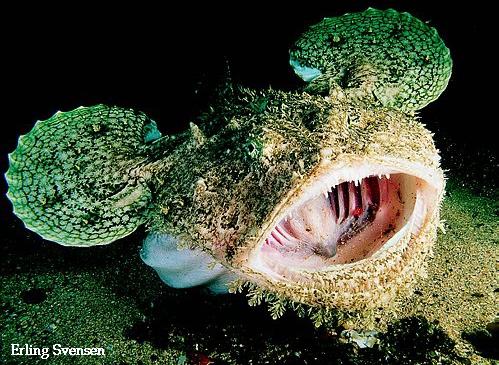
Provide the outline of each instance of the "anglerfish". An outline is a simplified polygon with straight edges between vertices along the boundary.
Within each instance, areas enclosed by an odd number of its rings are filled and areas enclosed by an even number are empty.
[[[162,280],[172,287],[206,286],[216,293],[247,284],[258,302],[258,296],[275,297],[274,314],[280,314],[279,303],[357,312],[388,305],[424,274],[426,259],[431,255],[439,219],[439,208],[444,193],[445,179],[431,134],[417,118],[416,112],[441,94],[448,82],[453,64],[448,50],[435,30],[407,13],[369,9],[361,13],[328,18],[306,31],[290,50],[290,62],[296,73],[309,83],[303,90],[288,92],[270,89],[254,90],[229,83],[220,88],[218,96],[184,133],[162,136],[155,122],[143,113],[122,107],[101,105],[60,112],[46,121],[39,121],[29,133],[20,137],[17,148],[10,156],[10,166],[6,176],[9,186],[8,195],[16,214],[28,228],[48,240],[70,246],[90,246],[112,243],[145,224],[149,232],[140,254],[144,262],[155,268]]]

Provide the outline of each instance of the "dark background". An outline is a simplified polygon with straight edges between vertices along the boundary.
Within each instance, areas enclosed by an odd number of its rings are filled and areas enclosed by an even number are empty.
[[[203,4],[162,2],[162,7],[150,7],[142,0],[140,4],[107,6],[72,2],[72,7],[39,5],[17,2],[14,8],[1,5],[0,12],[0,170],[1,175],[8,169],[7,154],[15,149],[18,135],[28,133],[37,119],[46,119],[59,110],[71,110],[81,105],[88,106],[99,103],[114,104],[143,111],[157,122],[163,134],[183,130],[195,117],[203,103],[197,91],[208,89],[223,72],[227,60],[234,80],[247,86],[297,89],[303,85],[288,66],[288,49],[304,30],[324,17],[365,10],[369,6],[407,11],[435,27],[451,51],[455,66],[449,86],[440,98],[421,111],[421,119],[435,135],[435,142],[441,153],[443,166],[453,180],[470,188],[475,194],[497,196],[497,100],[497,24],[496,13],[487,2],[451,2],[446,6],[440,1],[324,1],[322,5],[308,1],[288,1],[280,4],[232,1],[234,5],[224,5],[212,0]],[[10,313],[18,313],[24,293],[46,293],[39,288],[51,287],[56,279],[43,283],[44,273],[62,272],[72,280],[79,280],[73,273],[89,271],[101,278],[103,286],[120,295],[135,298],[139,310],[150,318],[147,323],[137,322],[124,337],[165,345],[165,330],[175,329],[187,338],[186,350],[194,343],[216,349],[222,343],[221,329],[232,328],[231,336],[253,356],[260,356],[260,342],[280,342],[279,334],[292,343],[291,350],[303,349],[304,355],[322,353],[329,361],[331,353],[343,356],[343,348],[332,351],[319,333],[296,320],[270,321],[267,313],[255,315],[242,296],[231,300],[193,297],[192,291],[182,296],[153,294],[142,295],[145,289],[163,287],[154,274],[155,281],[145,283],[152,274],[140,261],[137,253],[145,233],[140,230],[117,244],[84,250],[56,245],[27,230],[15,216],[5,194],[8,187],[0,175],[0,275],[18,275],[29,278],[32,289],[15,296],[0,298],[7,303],[14,303]],[[408,341],[420,351],[430,353],[426,348],[420,349],[418,341],[434,342],[424,331],[419,340],[411,335]],[[75,290],[69,280],[62,290]],[[75,333],[82,330],[75,325]]]
[[[208,85],[224,70],[224,60],[228,61],[234,80],[248,86],[295,89],[303,85],[288,66],[288,49],[304,29],[325,17],[363,10],[369,6],[407,11],[435,27],[450,49],[454,62],[453,75],[448,88],[440,98],[421,112],[422,120],[436,135],[436,143],[442,152],[444,168],[451,170],[450,175],[463,176],[480,194],[479,183],[489,184],[497,178],[495,150],[497,134],[494,129],[497,122],[494,82],[496,68],[493,37],[497,34],[490,9],[476,2],[460,5],[445,6],[417,1],[346,1],[339,3],[328,1],[326,6],[308,2],[275,4],[257,3],[222,5],[210,2],[203,5],[183,3],[160,8],[148,8],[144,2],[141,7],[125,5],[103,7],[86,3],[67,8],[33,7],[27,4],[19,4],[16,9],[2,9],[1,99],[0,172],[7,170],[6,154],[15,149],[18,135],[27,133],[37,119],[46,119],[59,110],[70,110],[81,105],[87,106],[99,103],[115,104],[142,110],[158,123],[163,132],[175,132],[182,129],[195,117],[201,103],[196,93],[202,85]],[[3,178],[0,186],[1,216],[11,221],[10,207],[4,196],[6,187]]]

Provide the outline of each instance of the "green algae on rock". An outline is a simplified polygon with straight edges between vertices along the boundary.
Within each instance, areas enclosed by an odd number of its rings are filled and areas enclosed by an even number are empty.
[[[363,12],[347,14],[338,17],[326,18],[313,26],[301,36],[290,51],[290,63],[301,78],[310,83],[306,90],[313,92],[329,92],[331,82],[340,85],[350,97],[366,98],[368,102],[396,108],[405,111],[419,110],[436,99],[445,90],[451,74],[452,64],[449,51],[435,29],[407,13],[400,13],[392,9],[380,10],[370,8]]]

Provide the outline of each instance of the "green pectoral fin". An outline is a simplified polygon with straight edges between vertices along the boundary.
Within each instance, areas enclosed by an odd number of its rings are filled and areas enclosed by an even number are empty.
[[[9,155],[10,166],[5,176],[10,187],[7,194],[13,205],[15,214],[24,222],[26,226],[46,239],[65,245],[78,246],[87,246],[110,243],[131,233],[145,221],[145,216],[150,207],[151,193],[145,178],[133,172],[144,158],[141,154],[145,145],[160,136],[154,122],[141,113],[126,109],[99,105],[93,107],[81,108],[68,112],[59,112],[48,120],[38,122],[28,134],[21,136],[16,150]]]
[[[290,51],[290,62],[296,73],[306,81],[314,84],[309,90],[325,91],[330,83],[319,77],[327,73],[333,82],[355,94],[372,95],[374,103],[408,112],[419,110],[436,99],[446,88],[452,72],[452,61],[449,51],[435,29],[407,13],[401,13],[392,9],[380,10],[370,8],[363,12],[346,14],[342,16],[327,18],[309,28],[298,40]],[[317,70],[318,75],[308,78],[311,70]]]

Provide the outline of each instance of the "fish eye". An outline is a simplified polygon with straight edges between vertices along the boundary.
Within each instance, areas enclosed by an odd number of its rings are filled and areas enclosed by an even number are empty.
[[[262,155],[263,147],[263,142],[259,139],[255,137],[251,136],[246,140],[246,141],[243,146],[243,151],[246,156],[253,160],[259,159]]]

